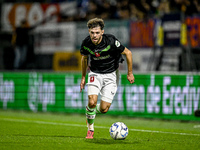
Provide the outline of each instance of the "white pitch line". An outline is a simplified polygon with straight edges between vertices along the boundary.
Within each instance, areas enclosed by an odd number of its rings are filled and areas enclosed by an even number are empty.
[[[74,124],[60,123],[52,122],[38,121],[28,120],[18,119],[4,118],[0,118],[0,120],[11,121],[17,122],[21,122],[30,123],[30,122],[40,124],[56,125],[67,126],[83,127],[86,127],[86,125]],[[156,133],[169,134],[183,135],[194,136],[200,136],[200,134],[185,133],[171,132],[157,131],[153,130],[149,130],[133,129],[129,129],[129,131],[144,132]],[[95,128],[108,128],[110,127],[100,126],[96,126],[95,124]]]
[[[194,128],[200,128],[200,125],[194,125]]]
[[[196,136],[200,136],[200,134],[184,133],[172,132],[156,131],[152,130],[148,130],[134,129],[129,129],[132,131],[145,132],[157,133],[170,134],[183,135]]]

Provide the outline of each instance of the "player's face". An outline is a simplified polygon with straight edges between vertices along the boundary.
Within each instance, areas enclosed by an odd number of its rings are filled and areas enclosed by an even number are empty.
[[[101,30],[101,28],[99,26],[91,29],[89,29],[89,31],[90,37],[93,43],[96,45],[100,43],[102,39],[102,36],[104,32],[104,30]]]

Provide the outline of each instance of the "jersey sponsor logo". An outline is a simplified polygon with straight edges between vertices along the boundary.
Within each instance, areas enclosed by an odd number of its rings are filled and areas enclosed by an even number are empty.
[[[92,59],[96,60],[101,60],[110,58],[110,55],[106,55],[108,56],[97,57],[99,58],[95,57]]]
[[[120,46],[120,42],[116,40],[115,43],[116,47],[119,47]]]

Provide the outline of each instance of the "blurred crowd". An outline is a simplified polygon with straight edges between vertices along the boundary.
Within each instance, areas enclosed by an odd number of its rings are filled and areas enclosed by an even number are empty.
[[[74,16],[62,16],[63,20],[68,21],[81,21],[88,20],[94,17],[100,17],[106,20],[107,19],[125,19],[138,20],[142,20],[149,17],[159,17],[166,13],[181,12],[185,14],[187,17],[187,15],[191,15],[198,14],[200,11],[200,0],[77,0],[78,4],[78,13]],[[72,0],[67,0],[70,1],[74,1]],[[54,0],[55,3],[56,0]]]
[[[125,19],[140,20],[144,19],[148,17],[159,17],[166,13],[181,12],[185,14],[186,16],[189,15],[199,14],[200,12],[200,0],[30,0],[30,2],[51,3],[72,2],[77,2],[77,6],[78,10],[76,14],[76,15],[67,16],[63,13],[59,14],[61,17],[62,21],[83,21],[88,20],[94,17],[100,17],[104,19]],[[22,2],[27,2],[27,0],[1,0],[4,2],[13,2],[17,3]]]

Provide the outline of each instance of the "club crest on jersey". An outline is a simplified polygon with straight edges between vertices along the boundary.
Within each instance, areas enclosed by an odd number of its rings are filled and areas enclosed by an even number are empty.
[[[98,57],[100,57],[100,54],[97,52],[95,52],[95,56]]]

